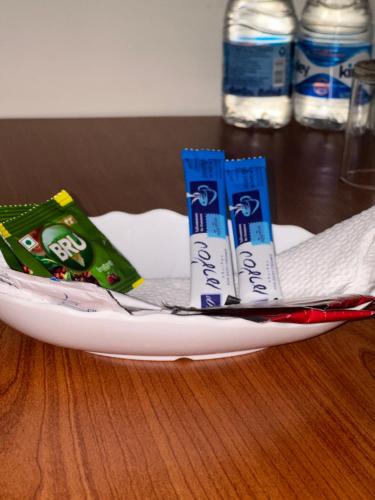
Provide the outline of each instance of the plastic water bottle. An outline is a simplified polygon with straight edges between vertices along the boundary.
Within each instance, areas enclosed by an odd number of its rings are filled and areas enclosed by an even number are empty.
[[[362,60],[370,59],[372,48],[372,29],[370,8],[367,0],[308,0],[304,8],[298,32],[295,56],[294,79],[294,112],[296,120],[304,125],[315,128],[340,130],[344,128],[347,121],[354,64]]]
[[[223,92],[223,116],[226,122],[241,127],[267,127],[278,128],[288,124],[292,112],[291,97],[291,54],[296,26],[296,19],[292,5],[289,0],[231,0],[228,4],[225,18],[224,37]]]

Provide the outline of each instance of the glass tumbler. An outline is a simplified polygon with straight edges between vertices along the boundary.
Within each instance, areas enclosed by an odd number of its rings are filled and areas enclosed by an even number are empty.
[[[354,68],[351,97],[348,120],[345,133],[345,142],[340,176],[341,180],[350,185],[360,188],[375,191],[375,60],[368,60],[357,63]]]

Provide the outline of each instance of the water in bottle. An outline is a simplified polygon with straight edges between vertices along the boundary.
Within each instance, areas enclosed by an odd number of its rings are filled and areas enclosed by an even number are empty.
[[[295,55],[294,76],[294,112],[296,120],[304,125],[315,128],[340,130],[345,127],[348,115],[351,85],[354,65],[359,61],[369,59],[372,51],[372,36],[371,13],[367,0],[308,0],[303,10],[298,32]]]
[[[226,122],[241,127],[267,127],[278,128],[287,124],[291,118],[292,108],[290,95],[291,77],[291,55],[296,23],[293,7],[289,0],[231,0],[228,4],[225,19],[224,35],[223,116]]]

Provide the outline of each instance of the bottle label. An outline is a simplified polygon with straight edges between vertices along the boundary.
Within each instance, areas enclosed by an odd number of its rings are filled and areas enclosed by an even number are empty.
[[[251,97],[280,96],[290,94],[291,74],[291,42],[280,42],[277,37],[271,43],[269,39],[267,42],[254,39],[244,42],[224,42],[224,71],[223,90],[225,94],[230,94],[238,96]]]
[[[355,64],[360,61],[370,59],[372,46],[369,43],[353,45],[327,44],[318,44],[308,40],[301,40],[297,42],[295,56],[294,81],[294,88],[297,93],[304,95],[320,98],[350,99],[351,85],[353,74]]]

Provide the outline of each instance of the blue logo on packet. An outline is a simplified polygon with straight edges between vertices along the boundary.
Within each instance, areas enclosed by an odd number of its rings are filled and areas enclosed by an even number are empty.
[[[212,204],[217,198],[217,193],[215,189],[212,189],[207,183],[199,185],[193,193],[187,193],[187,198],[191,198],[191,203],[193,204],[197,202],[201,205],[205,207]]]
[[[190,191],[186,195],[191,208],[192,219],[190,223],[190,234],[205,233],[211,233],[208,235],[222,237],[222,223],[220,220],[220,214],[217,181],[194,181],[190,182]],[[225,236],[225,229],[224,231],[224,238]]]
[[[234,233],[235,237],[235,247],[245,242],[251,242],[255,244],[265,243],[270,241],[269,231],[264,232],[268,225],[263,219],[261,204],[260,193],[258,190],[251,191],[233,194],[233,205],[228,208],[235,214],[235,223],[237,227],[237,231]]]
[[[201,295],[201,308],[220,306],[220,301],[221,295],[219,294],[204,294],[206,295]]]
[[[230,206],[229,208],[234,211],[236,216],[241,212],[245,217],[249,217],[255,213],[258,209],[260,205],[259,199],[253,198],[250,194],[246,194],[241,196],[235,206]]]

